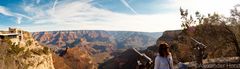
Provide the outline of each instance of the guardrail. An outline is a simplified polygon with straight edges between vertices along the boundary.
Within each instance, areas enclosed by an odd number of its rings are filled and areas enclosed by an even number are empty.
[[[152,59],[145,54],[144,53],[140,53],[136,48],[132,48],[134,51],[135,52],[137,53],[139,57],[136,58],[138,58],[136,62],[137,62],[138,66],[137,65],[136,69],[145,69],[143,68],[147,69],[149,69],[152,68],[153,64],[153,63]]]

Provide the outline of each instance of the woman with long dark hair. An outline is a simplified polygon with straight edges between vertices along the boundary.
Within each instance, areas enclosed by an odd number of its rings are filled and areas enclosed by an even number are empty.
[[[169,47],[167,43],[162,43],[159,45],[158,54],[155,59],[155,62],[154,69],[173,69],[173,61],[172,56],[169,50]]]

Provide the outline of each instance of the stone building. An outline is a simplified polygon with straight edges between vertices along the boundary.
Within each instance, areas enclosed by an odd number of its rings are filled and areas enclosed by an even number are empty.
[[[7,31],[1,31],[0,34],[0,41],[2,42],[3,39],[10,39],[11,40],[13,44],[19,44],[23,39],[23,31],[19,29],[13,28],[9,28],[9,30]]]

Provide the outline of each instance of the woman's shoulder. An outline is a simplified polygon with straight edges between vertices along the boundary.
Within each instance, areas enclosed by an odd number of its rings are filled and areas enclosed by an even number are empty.
[[[158,54],[155,58],[156,59],[161,57],[159,56]]]
[[[172,59],[172,55],[173,54],[169,53],[168,58]]]
[[[172,55],[170,51],[169,54],[170,55]]]
[[[160,56],[158,54],[155,58],[155,62],[156,61],[160,60]]]
[[[173,56],[172,55],[169,51],[169,56]]]

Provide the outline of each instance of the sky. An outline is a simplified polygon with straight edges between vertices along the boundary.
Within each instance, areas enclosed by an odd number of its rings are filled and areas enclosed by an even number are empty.
[[[0,30],[5,30],[9,27],[19,28],[30,32],[45,31],[71,30],[100,30],[123,31],[131,31],[154,32],[162,32],[166,30],[174,30],[181,29],[181,22],[179,8],[189,9],[188,10],[190,14],[194,14],[195,11],[198,11],[206,16],[208,13],[218,13],[225,16],[230,16],[230,9],[233,9],[235,5],[240,4],[240,0],[0,0]]]

